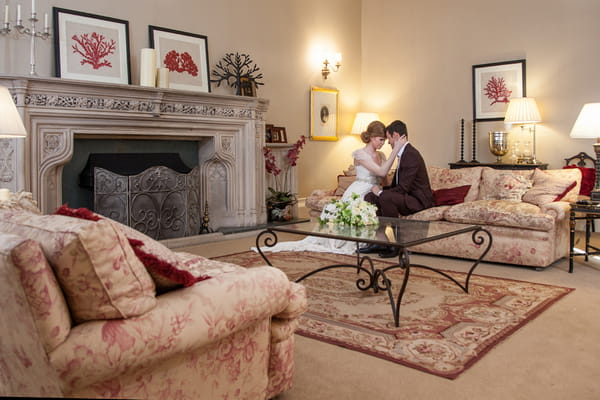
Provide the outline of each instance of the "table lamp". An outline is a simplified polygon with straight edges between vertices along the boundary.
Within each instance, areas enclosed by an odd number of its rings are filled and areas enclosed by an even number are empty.
[[[533,124],[533,128],[529,131],[532,132],[533,138],[532,164],[539,164],[536,155],[536,123],[541,122],[541,118],[535,99],[533,98],[521,97],[523,98],[512,98],[509,103],[505,116],[504,122],[507,124],[521,124],[521,128],[524,129],[524,124]]]
[[[0,138],[7,138],[26,137],[26,131],[19,113],[10,93],[6,87],[0,86]]]
[[[369,124],[374,121],[379,120],[379,116],[377,113],[363,112],[358,112],[355,117],[355,119],[351,131],[352,134],[356,134],[360,135],[362,132],[366,131]]]
[[[595,166],[596,170],[596,177],[595,186],[591,193],[591,197],[592,201],[600,201],[600,117],[600,103],[589,103],[584,105],[575,122],[570,133],[570,138],[581,139],[596,139],[596,143],[594,143],[594,149],[596,156]]]

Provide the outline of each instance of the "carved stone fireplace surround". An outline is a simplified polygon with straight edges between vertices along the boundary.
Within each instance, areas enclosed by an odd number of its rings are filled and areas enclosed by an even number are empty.
[[[268,100],[253,97],[231,96],[134,86],[77,81],[55,78],[43,78],[0,75],[0,85],[8,87],[22,116],[28,135],[27,139],[0,139],[0,186],[16,191],[24,190],[32,192],[43,213],[51,213],[62,204],[62,169],[76,151],[74,138],[125,140],[129,139],[194,140],[198,142],[201,197],[207,200],[212,230],[221,227],[244,227],[266,223],[265,196],[265,174],[262,150],[264,143],[264,115],[268,106]]]

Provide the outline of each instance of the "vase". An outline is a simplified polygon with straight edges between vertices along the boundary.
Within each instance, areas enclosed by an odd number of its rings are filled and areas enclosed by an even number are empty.
[[[268,222],[282,222],[291,220],[293,217],[293,207],[296,201],[267,201],[267,206]]]

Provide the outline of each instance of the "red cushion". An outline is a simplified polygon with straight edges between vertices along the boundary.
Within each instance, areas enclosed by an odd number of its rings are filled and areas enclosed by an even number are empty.
[[[590,196],[591,192],[595,188],[596,174],[596,169],[587,167],[581,167],[574,165],[569,165],[562,168],[564,169],[579,168],[582,174],[582,178],[580,190],[579,194],[581,195]]]
[[[469,190],[472,185],[462,185],[464,186],[453,187],[455,188],[440,189],[433,191],[434,199],[436,206],[447,205],[459,204],[464,202],[464,199]]]
[[[138,258],[144,265],[154,279],[159,291],[165,280],[177,285],[182,285],[185,287],[191,286],[195,283],[210,278],[207,276],[202,276],[196,277],[187,271],[179,269],[173,265],[145,251],[141,248],[144,244],[142,240],[128,238],[129,243],[132,247],[134,252]],[[102,217],[85,208],[72,209],[65,204],[60,207],[55,213],[56,214],[94,221],[102,220]]]

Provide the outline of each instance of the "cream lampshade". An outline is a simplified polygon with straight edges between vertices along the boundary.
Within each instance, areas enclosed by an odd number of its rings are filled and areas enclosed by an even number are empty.
[[[379,116],[377,113],[363,112],[358,112],[355,117],[355,119],[351,131],[352,134],[360,134],[365,131],[370,123],[374,121],[379,120]]]
[[[14,103],[12,96],[6,87],[0,86],[0,138],[5,138],[26,137],[26,131],[19,113]]]
[[[596,179],[595,186],[591,194],[591,199],[594,201],[600,201],[600,117],[600,103],[589,103],[584,105],[570,132],[570,137],[576,139],[596,139],[596,143],[594,145],[594,150],[596,154],[596,160],[595,164],[596,172]]]
[[[525,124],[533,124],[533,128],[529,130],[533,133],[533,147],[531,163],[536,164],[538,163],[536,155],[536,123],[541,122],[541,118],[535,99],[524,97],[522,98],[512,98],[509,103],[505,116],[504,122],[507,124],[521,124],[523,130]]]

